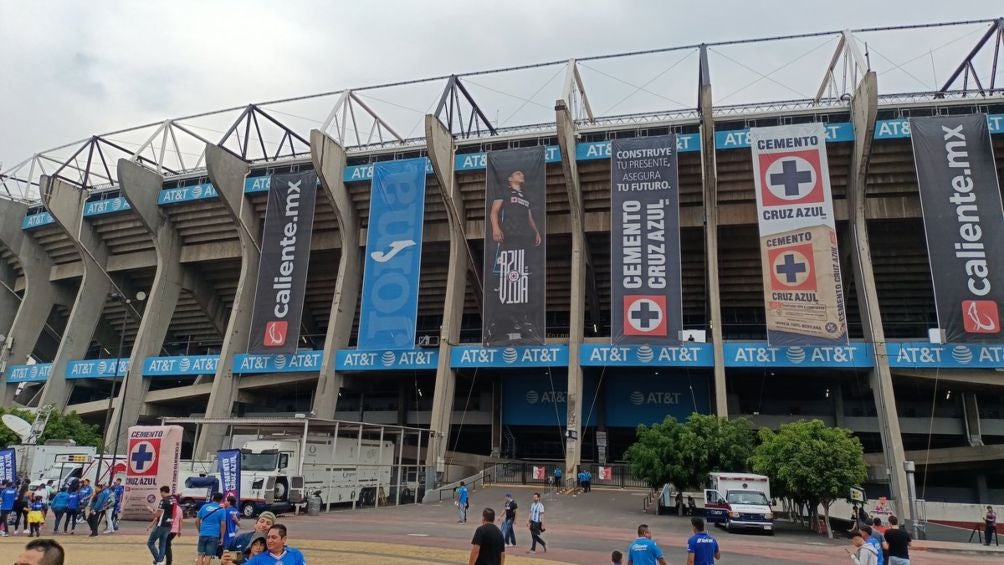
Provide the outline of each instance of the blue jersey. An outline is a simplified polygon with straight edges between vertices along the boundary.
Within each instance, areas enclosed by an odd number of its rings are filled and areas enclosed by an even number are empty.
[[[115,502],[114,506],[115,512],[119,512],[121,509],[122,501],[124,494],[124,485],[119,484],[111,487],[112,492],[115,497]]]
[[[272,555],[269,551],[265,551],[253,557],[249,560],[245,562],[245,565],[306,565],[306,561],[302,553],[295,549],[287,546],[282,554],[277,557]]]
[[[701,532],[691,536],[688,540],[688,552],[695,555],[694,565],[714,565],[714,556],[719,550],[718,542],[706,532]]]
[[[79,510],[80,506],[80,496],[78,492],[72,492],[68,494],[66,508],[74,511]]]
[[[232,507],[227,507],[225,510],[226,520],[225,525],[226,529],[224,543],[229,546],[236,537],[239,528],[238,521],[240,514],[239,509]]]
[[[95,495],[91,505],[92,511],[101,511],[105,510],[105,506],[108,504],[110,492],[106,489]]]
[[[884,565],[884,557],[882,548],[881,543],[877,537],[871,536],[866,541],[876,549],[877,553],[877,561],[878,565]]]
[[[45,505],[46,504],[41,501],[36,501],[31,503],[30,509],[34,511],[41,511],[45,509]]]
[[[12,487],[4,488],[0,496],[0,511],[7,512],[11,511],[13,509],[18,493],[17,489]]]
[[[635,565],[657,565],[659,559],[663,557],[662,551],[654,541],[645,537],[638,537],[628,548],[628,563]]]
[[[467,504],[469,499],[469,494],[468,490],[465,485],[458,488],[458,500],[459,504],[463,506]]]
[[[197,516],[201,522],[199,529],[199,535],[202,536],[220,538],[221,530],[221,524],[226,516],[225,510],[217,503],[211,502],[204,505],[199,511]]]
[[[81,506],[87,506],[93,493],[93,487],[87,486],[82,486],[78,492]]]

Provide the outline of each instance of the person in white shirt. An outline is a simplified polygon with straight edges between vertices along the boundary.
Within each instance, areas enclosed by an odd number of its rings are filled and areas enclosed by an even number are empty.
[[[544,530],[542,522],[542,516],[544,512],[544,506],[540,501],[540,493],[534,493],[533,498],[533,502],[530,507],[529,514],[529,521],[528,523],[532,539],[531,547],[528,553],[536,553],[536,546],[539,542],[543,550],[546,554],[546,543],[540,535]]]

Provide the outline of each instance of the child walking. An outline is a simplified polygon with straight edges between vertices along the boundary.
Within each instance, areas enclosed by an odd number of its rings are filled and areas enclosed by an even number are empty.
[[[35,496],[28,512],[27,520],[30,530],[29,537],[40,537],[40,527],[44,520],[45,504],[41,496]]]

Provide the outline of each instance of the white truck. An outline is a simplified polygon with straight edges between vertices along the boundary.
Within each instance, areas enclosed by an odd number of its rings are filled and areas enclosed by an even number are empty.
[[[767,476],[745,473],[735,473],[717,472],[709,474],[707,487],[705,491],[705,517],[708,522],[722,525],[730,532],[741,529],[755,529],[773,535],[774,527],[774,518],[771,506],[770,484]]]
[[[93,469],[92,464],[97,460],[95,447],[74,445],[62,440],[48,442],[42,445],[17,445],[13,446],[16,455],[18,476],[27,479],[32,486],[52,480],[57,486],[63,484],[70,477],[83,477],[86,469]],[[103,470],[103,474],[107,476],[107,471]]]

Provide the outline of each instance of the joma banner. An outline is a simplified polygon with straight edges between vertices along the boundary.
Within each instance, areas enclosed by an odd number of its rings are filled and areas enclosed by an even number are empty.
[[[909,119],[939,324],[945,332],[947,342],[999,342],[1001,337],[1000,308],[1004,295],[1004,214],[986,114],[974,114],[916,118]]]
[[[415,347],[426,181],[425,158],[377,162],[373,172],[359,328],[358,350],[411,350]]]
[[[16,479],[16,454],[14,448],[8,448],[0,450],[0,482],[10,482],[12,485]]]
[[[847,343],[847,329],[827,158],[824,127],[820,122],[752,129],[748,133],[752,154],[756,194],[768,337],[771,346]]]
[[[483,342],[485,346],[543,345],[545,340],[546,195],[545,147],[537,147],[488,152],[487,156],[485,229]]]
[[[159,496],[159,487],[164,486],[170,487],[172,492],[178,492],[178,481],[181,445],[183,430],[182,426],[133,426],[128,429],[128,449],[123,510],[123,517],[127,519],[149,519],[155,509]]]
[[[248,351],[252,353],[293,353],[297,350],[309,261],[317,179],[313,171],[302,173],[276,174],[271,179],[263,233],[260,260]]]
[[[679,342],[682,325],[682,297],[680,243],[678,175],[676,135],[613,140],[611,148],[611,309],[612,313],[611,340],[614,344],[628,343],[671,344]]]
[[[240,508],[241,492],[241,452],[238,448],[229,450],[221,450],[217,452],[218,468],[220,479],[220,489],[223,493],[225,499],[234,496],[237,501],[236,507]]]

